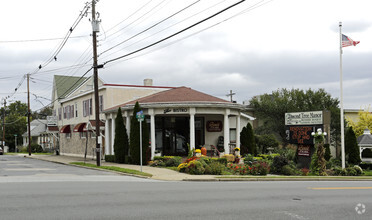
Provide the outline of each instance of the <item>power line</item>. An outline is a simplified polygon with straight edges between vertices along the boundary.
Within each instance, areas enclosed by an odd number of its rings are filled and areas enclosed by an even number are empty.
[[[18,40],[10,40],[0,41],[0,43],[21,43],[34,42],[51,41],[64,39],[66,38],[45,38],[43,39],[34,39]],[[89,35],[81,35],[83,36],[78,36],[68,37],[71,38],[80,38],[89,37]]]
[[[214,17],[236,6],[244,2],[246,0],[242,0],[238,2],[233,4],[218,12],[210,16],[183,29],[177,32],[151,44],[134,51],[119,57],[104,62],[104,65],[115,61],[121,59],[139,52],[156,45],[171,38],[192,28]]]
[[[101,55],[124,43],[138,36],[155,27],[164,22],[186,10],[192,6],[201,1],[199,0],[198,0],[194,2],[178,11],[167,17],[154,24],[140,32],[121,42],[100,53],[100,55]]]

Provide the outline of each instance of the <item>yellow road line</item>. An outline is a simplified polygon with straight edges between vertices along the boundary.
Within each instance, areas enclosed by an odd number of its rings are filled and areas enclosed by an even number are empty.
[[[340,190],[345,189],[372,189],[372,187],[320,187],[316,188],[310,188],[308,189],[319,190],[338,190],[342,189]]]

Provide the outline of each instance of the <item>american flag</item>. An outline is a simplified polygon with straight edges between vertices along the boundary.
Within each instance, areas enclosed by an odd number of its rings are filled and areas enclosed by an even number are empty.
[[[347,36],[343,34],[342,35],[342,47],[353,46],[355,46],[361,42],[359,41],[354,41],[350,38]]]

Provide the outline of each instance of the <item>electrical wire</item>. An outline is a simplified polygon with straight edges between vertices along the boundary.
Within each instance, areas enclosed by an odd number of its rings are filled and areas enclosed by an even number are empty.
[[[194,2],[178,11],[167,17],[161,20],[147,28],[136,34],[121,42],[100,53],[100,55],[101,55],[115,48],[120,45],[121,45],[126,42],[127,42],[132,39],[146,32],[164,22],[175,16],[188,9],[196,4],[200,2],[200,0],[198,0]]]
[[[103,65],[119,60],[134,54],[156,45],[171,38],[188,30],[220,14],[240,4],[244,2],[246,0],[242,0],[240,1],[235,3],[212,15],[183,29],[162,39],[155,42],[139,49],[126,54],[112,59],[107,61],[105,61]]]
[[[51,41],[64,39],[66,38],[45,38],[43,39],[36,39],[20,40],[8,40],[0,41],[0,43],[19,43],[36,42]],[[73,36],[68,38],[80,38],[89,37],[89,35],[83,35],[81,36]]]

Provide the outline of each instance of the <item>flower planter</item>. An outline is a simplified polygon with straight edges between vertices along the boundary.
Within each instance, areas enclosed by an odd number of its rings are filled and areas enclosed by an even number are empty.
[[[240,156],[240,151],[235,151],[234,154],[236,156]]]

